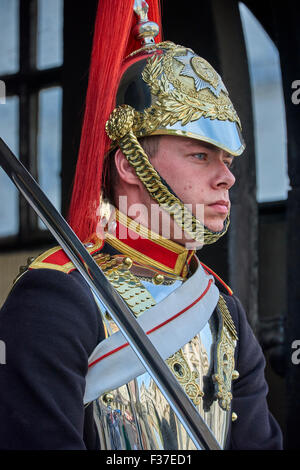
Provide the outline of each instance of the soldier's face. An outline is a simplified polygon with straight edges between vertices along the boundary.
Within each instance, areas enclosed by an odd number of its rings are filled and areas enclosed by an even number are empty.
[[[194,215],[204,214],[204,224],[210,229],[216,232],[223,230],[223,225],[230,208],[229,190],[235,182],[235,178],[230,169],[233,158],[230,154],[210,144],[193,139],[174,136],[161,136],[157,154],[151,159],[151,163],[185,205],[189,204]]]

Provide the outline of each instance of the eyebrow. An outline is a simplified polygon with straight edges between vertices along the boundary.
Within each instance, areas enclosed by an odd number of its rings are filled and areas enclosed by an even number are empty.
[[[185,142],[189,146],[195,146],[199,145],[204,146],[208,148],[217,148],[216,146],[208,142],[207,142],[200,140],[195,139],[191,139]]]
[[[188,142],[188,145],[191,146],[198,146],[196,145],[202,146],[208,149],[213,150],[223,150],[221,149],[215,145],[208,142],[198,140],[200,141],[198,142]],[[226,156],[226,157],[231,158],[233,159],[234,157],[233,155],[226,151],[225,150]]]

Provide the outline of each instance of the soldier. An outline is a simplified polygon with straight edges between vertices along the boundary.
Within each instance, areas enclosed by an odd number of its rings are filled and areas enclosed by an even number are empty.
[[[86,109],[70,214],[70,223],[116,290],[131,309],[194,404],[221,447],[225,449],[280,449],[282,445],[281,431],[267,408],[263,354],[247,322],[243,308],[228,286],[196,257],[195,250],[217,241],[228,230],[230,207],[229,191],[235,180],[230,168],[233,160],[244,151],[240,122],[222,79],[206,60],[196,55],[191,49],[168,42],[161,42],[158,27],[160,23],[159,10],[155,2],[149,2],[149,17],[156,22],[148,21],[146,1],[136,1],[134,5],[139,21],[133,29],[133,1],[100,0],[97,16]],[[7,347],[7,365],[0,369],[2,386],[0,448],[7,449],[194,449],[194,445],[158,388],[126,343],[102,304],[95,300],[88,287],[60,247],[56,247],[36,258],[16,282],[1,312],[1,336]],[[138,47],[134,34],[143,42]]]

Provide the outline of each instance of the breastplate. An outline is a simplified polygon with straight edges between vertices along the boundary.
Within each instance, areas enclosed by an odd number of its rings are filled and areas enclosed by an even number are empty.
[[[154,381],[148,373],[144,373],[128,383],[101,396],[93,402],[94,417],[99,436],[101,450],[194,450],[195,446]],[[226,362],[229,354],[227,350],[220,348],[222,334],[220,314],[216,309],[207,323],[195,337],[170,357],[166,361],[181,385],[196,407],[201,416],[214,435],[222,449],[225,445],[231,417],[230,399],[223,392],[222,385],[219,389],[219,400],[215,392],[216,363],[224,362],[221,367],[222,383],[227,382]],[[172,286],[155,286],[147,282],[142,282],[157,302],[161,300],[177,287],[180,281],[176,281]],[[230,374],[230,384],[232,378]]]

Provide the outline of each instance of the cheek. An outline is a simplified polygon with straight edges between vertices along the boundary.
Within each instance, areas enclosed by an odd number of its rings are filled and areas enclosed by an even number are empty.
[[[199,176],[199,169],[198,172],[194,165],[188,165],[188,162],[182,162],[182,158],[177,160],[175,155],[171,164],[169,158],[161,158],[158,160],[154,160],[151,162],[161,176],[169,185],[172,189],[183,202],[190,203],[199,203],[204,202],[205,185],[205,179],[202,174]]]
[[[184,184],[183,186],[181,183],[181,189],[182,187],[181,193],[185,196],[192,202],[200,202],[198,203],[204,202],[204,197],[207,192],[207,191],[204,186],[203,182],[202,182],[197,178],[195,178],[195,180]]]
[[[161,177],[167,181],[170,186],[174,185],[183,187],[184,182],[187,185],[188,180],[186,172],[186,166],[181,156],[180,156],[175,152],[168,151],[166,152],[162,152],[151,160],[151,163],[161,176]]]

